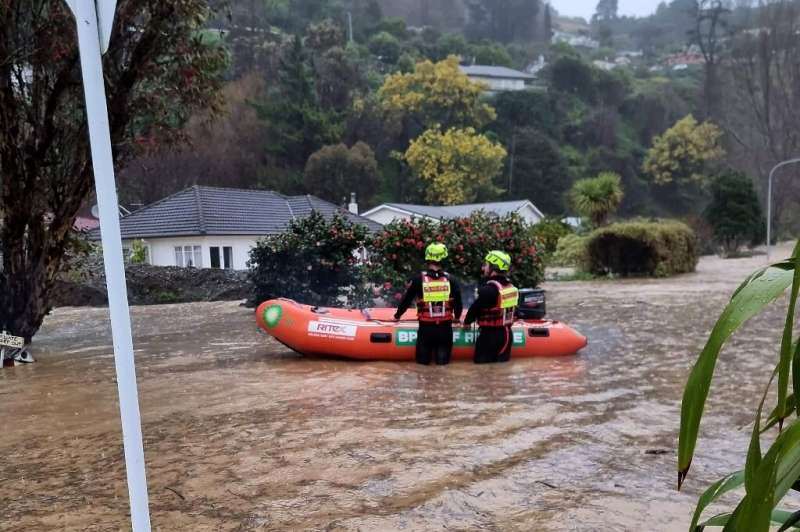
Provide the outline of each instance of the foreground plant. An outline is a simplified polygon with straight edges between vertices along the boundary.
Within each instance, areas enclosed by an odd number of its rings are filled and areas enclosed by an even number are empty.
[[[706,345],[691,372],[683,396],[679,442],[678,484],[680,488],[687,476],[695,450],[699,427],[718,356],[725,341],[744,323],[757,314],[791,287],[779,357],[757,410],[744,469],[729,475],[713,484],[700,498],[689,530],[700,530],[707,526],[724,526],[724,530],[753,532],[766,531],[775,524],[781,525],[780,531],[800,527],[800,512],[776,509],[790,489],[800,490],[797,482],[800,477],[800,403],[795,399],[800,391],[800,343],[793,340],[796,304],[800,287],[800,241],[791,258],[756,271],[738,288],[716,324]],[[724,494],[743,486],[746,492],[733,510],[700,522],[703,511]],[[777,403],[767,420],[762,425],[762,411],[768,395],[773,388],[777,376]],[[760,439],[767,430],[777,425],[780,431],[763,454]]]

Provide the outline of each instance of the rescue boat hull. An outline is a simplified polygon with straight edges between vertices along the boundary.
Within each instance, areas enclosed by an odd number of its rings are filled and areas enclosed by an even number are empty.
[[[410,310],[401,321],[393,321],[394,308],[351,310],[332,308],[320,308],[303,305],[287,299],[265,301],[256,310],[256,319],[259,327],[292,350],[304,355],[380,361],[414,361],[417,325],[415,310]],[[587,338],[561,322],[549,320],[518,320],[512,328],[513,337],[512,358],[555,357],[574,355],[587,344]],[[454,326],[453,331],[454,341],[453,360],[472,360],[477,331],[471,328]]]

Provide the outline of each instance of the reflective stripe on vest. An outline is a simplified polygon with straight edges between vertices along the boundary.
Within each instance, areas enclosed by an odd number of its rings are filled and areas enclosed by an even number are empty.
[[[422,288],[423,296],[423,301],[426,303],[442,303],[448,301],[450,297],[451,288],[449,280],[445,278],[435,280],[427,276],[423,276]]]
[[[503,309],[506,309],[518,306],[519,293],[517,288],[511,285],[503,289],[499,282],[495,284],[498,286],[500,296],[499,307]]]
[[[486,327],[500,327],[512,325],[515,320],[515,313],[518,302],[519,294],[518,289],[511,284],[503,285],[497,281],[491,280],[487,283],[494,285],[498,291],[498,298],[494,307],[484,311],[478,320],[479,326]]]
[[[451,295],[451,284],[446,274],[438,278],[434,278],[423,272],[422,279],[422,299],[417,301],[418,320],[424,322],[439,322],[452,321],[453,317],[453,303]]]

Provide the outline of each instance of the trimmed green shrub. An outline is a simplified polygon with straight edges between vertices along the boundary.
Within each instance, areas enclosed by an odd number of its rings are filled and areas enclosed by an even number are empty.
[[[672,221],[631,221],[612,225],[596,230],[590,234],[587,246],[590,272],[597,274],[640,275],[662,277],[694,271],[698,260],[698,249],[695,235],[691,228],[682,222]]]
[[[363,303],[368,293],[364,280],[364,266],[358,262],[356,253],[367,244],[368,234],[366,227],[351,222],[342,216],[336,215],[329,221],[316,211],[309,216],[292,222],[284,233],[263,238],[251,251],[248,264],[250,281],[253,285],[255,303],[279,297],[291,298],[306,304],[330,306],[339,306],[344,302],[353,305]]]
[[[574,267],[581,271],[586,271],[589,267],[589,258],[587,245],[589,240],[589,236],[583,236],[575,234],[569,234],[559,239],[556,250],[549,263],[554,266],[567,267]]]
[[[438,223],[427,220],[397,221],[385,226],[383,233],[376,235],[370,248],[371,278],[374,282],[383,284],[384,297],[397,297],[404,290],[407,279],[424,267],[424,249],[431,242],[442,242],[448,247],[449,256],[444,265],[445,269],[465,284],[479,279],[481,266],[488,251],[498,249],[508,252],[512,257],[512,278],[518,287],[536,287],[543,279],[543,266],[538,249],[538,243],[532,229],[519,215],[514,214],[504,217],[478,212],[468,218],[446,219]]]
[[[551,256],[555,253],[561,238],[565,236],[573,233],[572,228],[555,217],[548,217],[531,227],[532,234],[536,237],[541,246],[540,251],[545,258],[545,262],[547,262],[547,257]]]

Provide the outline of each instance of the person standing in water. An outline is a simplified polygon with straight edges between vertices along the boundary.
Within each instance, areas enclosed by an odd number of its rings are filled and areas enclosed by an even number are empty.
[[[474,363],[479,364],[505,362],[510,360],[513,341],[511,327],[514,323],[519,294],[517,289],[508,278],[512,258],[504,251],[490,251],[482,268],[483,280],[476,299],[467,312],[464,324],[468,326],[477,320],[480,330],[475,346]]]
[[[442,267],[442,262],[448,257],[448,251],[445,245],[440,243],[432,243],[426,248],[425,258],[428,268],[410,279],[404,296],[394,316],[398,321],[416,299],[419,325],[416,346],[416,360],[418,364],[429,365],[433,360],[438,365],[448,365],[451,359],[453,344],[453,321],[459,322],[463,310],[460,286]]]

